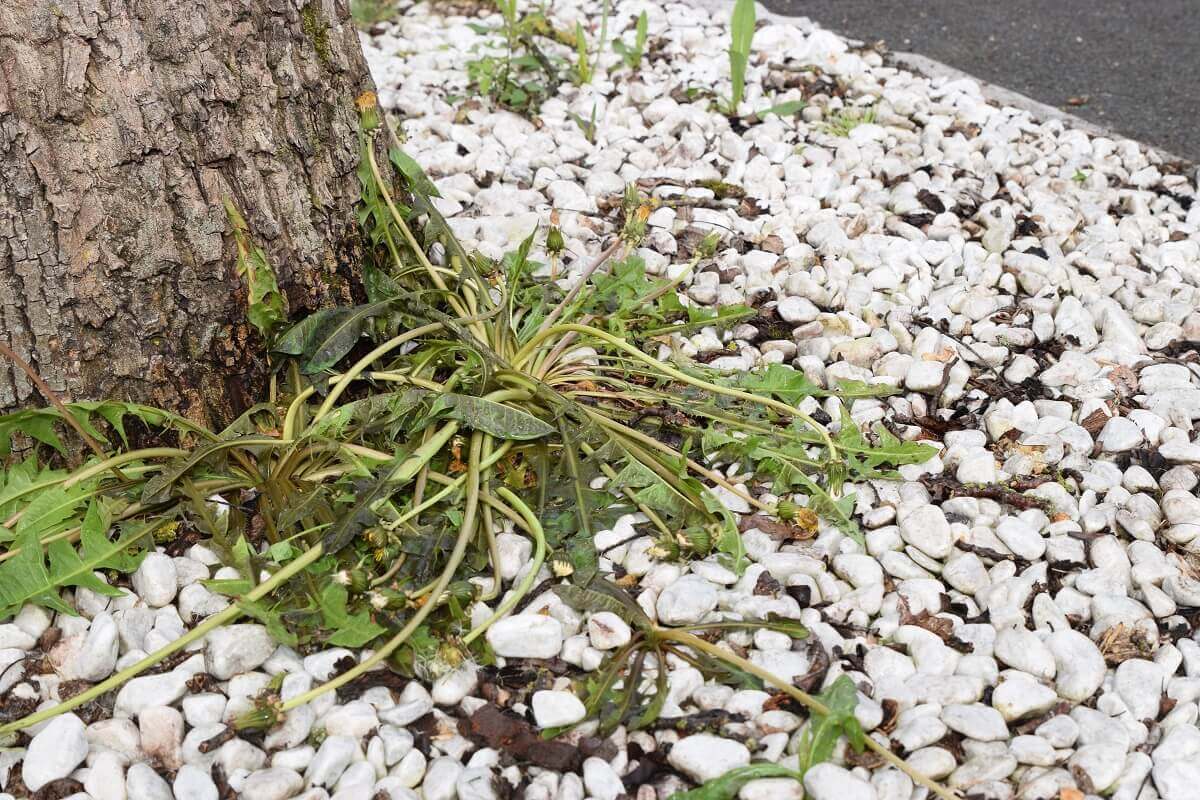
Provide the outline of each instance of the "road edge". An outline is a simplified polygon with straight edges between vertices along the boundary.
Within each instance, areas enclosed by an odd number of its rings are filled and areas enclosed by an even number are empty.
[[[1034,99],[1021,93],[993,83],[935,59],[915,53],[888,49],[883,56],[886,64],[932,79],[956,80],[967,79],[976,83],[985,99],[1000,106],[1010,106],[1027,112],[1038,121],[1057,120],[1095,136],[1100,136],[1120,141],[1124,140],[1135,141],[1147,152],[1152,152],[1165,164],[1176,164],[1181,171],[1195,173],[1194,177],[1200,180],[1200,165],[1165,149],[1105,127],[1072,113]],[[805,16],[778,13],[757,2],[758,18],[784,24],[815,27],[831,31],[844,38],[853,46],[867,46],[867,42],[827,27]],[[716,14],[728,14],[735,0],[692,0],[693,4]]]

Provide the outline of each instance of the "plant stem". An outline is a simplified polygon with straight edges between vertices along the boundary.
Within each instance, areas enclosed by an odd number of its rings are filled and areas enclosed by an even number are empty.
[[[4,342],[0,342],[0,355],[4,355],[23,371],[40,392],[58,411],[65,422],[69,424],[102,462],[106,459],[106,454],[95,439],[88,433],[69,411],[63,402],[33,368]],[[109,465],[114,475],[122,481],[127,480],[126,476],[114,465]]]
[[[343,374],[342,378],[330,392],[311,421],[315,423],[328,413],[336,401],[355,379],[371,365],[374,361],[410,341],[443,328],[442,322],[435,322],[414,328],[389,340],[378,346],[364,356]],[[289,417],[293,414],[289,408]]]
[[[439,604],[441,596],[451,581],[466,552],[467,546],[474,532],[480,493],[480,457],[483,436],[477,432],[472,434],[468,464],[467,493],[462,524],[454,547],[440,576],[427,601],[419,607],[407,624],[370,657],[337,677],[283,704],[280,710],[284,712],[305,704],[329,691],[335,690],[382,663],[410,637]]]
[[[831,710],[817,699],[776,675],[733,653],[683,630],[664,628],[655,628],[655,635],[660,638],[675,642],[706,654],[753,675],[782,691],[814,712],[827,716],[831,714]],[[867,734],[863,738],[867,747],[881,756],[886,761],[909,776],[912,780],[945,800],[960,800],[957,794],[914,769],[890,750]]]
[[[657,360],[621,339],[597,328],[569,323],[563,323],[539,332],[518,353],[517,362],[528,355],[542,339],[556,332],[574,331],[582,335],[597,338],[654,368],[669,377],[700,389],[768,407],[782,414],[799,419],[819,434],[831,455],[839,449],[824,427],[810,416],[791,405],[770,398],[704,381]]]
[[[705,467],[701,464],[654,438],[609,418],[602,414],[597,414],[589,409],[585,411],[597,424],[634,439],[640,443],[674,458],[682,461],[693,471],[763,511],[774,513],[774,507],[759,500],[748,493],[741,490],[718,473]]]
[[[378,189],[385,202],[390,214],[402,233],[417,259],[427,271],[434,284],[441,292],[446,293],[449,304],[460,317],[468,317],[468,313],[459,296],[448,291],[448,286],[417,241],[411,230],[394,205],[391,195],[382,179],[374,154],[374,148],[368,144],[365,148],[370,168]],[[471,327],[474,333],[481,343],[487,345],[487,338],[475,322]]]
[[[209,617],[179,638],[91,688],[56,705],[0,727],[0,739],[94,700],[115,689],[189,644],[203,637],[211,630],[242,615],[241,602],[254,602],[264,597],[322,556],[322,546],[317,544],[304,552],[244,596],[241,601],[235,602],[225,609]]]
[[[546,542],[541,524],[533,513],[524,502],[506,487],[499,487],[496,492],[519,513],[535,542],[535,551],[529,569],[519,586],[515,587],[499,605],[489,618],[473,629],[463,638],[463,643],[468,644],[484,632],[496,621],[507,614],[529,591],[533,584],[544,560],[546,551]]]
[[[532,340],[539,340],[547,330],[551,328],[557,320],[574,301],[586,285],[591,275],[611,257],[623,243],[622,239],[618,238],[591,263],[583,272],[577,282],[560,302],[543,321]]]

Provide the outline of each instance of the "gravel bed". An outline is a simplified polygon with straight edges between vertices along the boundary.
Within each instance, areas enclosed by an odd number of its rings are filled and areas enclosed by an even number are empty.
[[[822,384],[845,378],[896,384],[903,392],[848,405],[858,425],[881,423],[940,448],[927,463],[901,468],[902,479],[854,486],[866,548],[824,523],[815,538],[786,542],[750,524],[743,535],[753,563],[740,578],[714,559],[688,564],[661,561],[633,517],[595,537],[605,571],[619,570],[647,613],[668,624],[783,615],[807,626],[807,641],[765,631],[725,636],[748,659],[815,691],[846,673],[860,688],[857,715],[864,728],[922,771],[976,800],[1192,800],[1200,783],[1200,651],[1194,622],[1200,606],[1200,445],[1192,428],[1200,413],[1200,210],[1192,177],[1134,142],[1101,138],[986,103],[972,81],[933,81],[885,66],[882,56],[803,23],[758,28],[740,118],[729,119],[683,93],[691,85],[728,93],[725,20],[686,5],[617,1],[609,36],[631,39],[635,15],[648,12],[649,51],[636,73],[606,52],[591,86],[562,85],[533,122],[468,99],[466,65],[484,39],[471,25],[499,23],[465,3],[421,3],[363,37],[383,106],[398,115],[411,152],[441,189],[441,208],[464,243],[498,259],[557,211],[571,270],[590,262],[613,232],[611,202],[634,180],[668,202],[651,215],[642,257],[652,273],[674,274],[702,236],[717,230],[722,245],[688,282],[685,296],[698,305],[751,304],[762,313],[730,331],[674,335],[669,347],[727,372],[789,362]],[[567,770],[535,766],[481,740],[466,721],[487,704],[508,705],[537,729],[575,723],[584,711],[572,692],[630,632],[614,614],[579,615],[549,590],[489,631],[488,640],[512,673],[544,666],[537,691],[510,690],[495,669],[432,668],[430,681],[387,681],[318,699],[264,734],[237,736],[229,724],[270,684],[286,701],[362,655],[342,648],[302,654],[275,645],[260,624],[227,625],[109,698],[31,729],[22,749],[0,753],[0,800],[23,796],[147,800],[424,798],[428,800],[664,798],[752,761],[794,766],[803,716],[765,693],[712,683],[686,663],[672,663],[664,726],[597,741],[586,724],[565,737],[579,755]],[[226,603],[200,582],[230,575],[203,544],[148,557],[117,600],[77,590],[74,617],[29,607],[0,629],[0,710],[10,719],[74,694],[171,641]],[[803,780],[757,779],[740,790],[742,800],[918,800],[927,794],[903,774],[840,748]],[[514,579],[529,557],[527,541],[502,536],[503,575]],[[586,5],[556,1],[552,19],[570,30]],[[789,119],[754,112],[798,98],[809,105]],[[842,401],[806,399],[801,408],[839,420]],[[760,489],[737,465],[721,465],[732,481]],[[571,115],[593,119],[593,142]],[[849,107],[861,123],[838,131]],[[751,511],[730,494],[732,511]]]

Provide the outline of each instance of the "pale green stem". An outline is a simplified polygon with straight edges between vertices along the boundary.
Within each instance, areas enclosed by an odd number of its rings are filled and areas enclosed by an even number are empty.
[[[309,702],[327,692],[335,690],[381,664],[410,637],[439,604],[441,596],[452,580],[465,555],[467,546],[474,531],[479,499],[481,433],[474,433],[472,437],[470,458],[468,466],[468,490],[462,524],[454,547],[430,598],[419,608],[405,626],[370,657],[333,679],[283,704],[280,711],[285,712]]]
[[[401,524],[416,516],[437,503],[456,490],[460,489],[466,483],[466,476],[465,475],[450,480],[443,489],[423,501],[418,505],[401,514],[397,519],[388,521],[383,525],[392,531]],[[512,441],[505,441],[489,457],[482,460],[480,469],[487,469],[499,461],[512,447]]]
[[[797,701],[816,713],[827,716],[832,713],[830,709],[814,697],[796,687],[791,683],[730,651],[704,640],[684,630],[665,628],[655,628],[655,636],[678,643],[708,655],[753,675],[784,692]],[[890,764],[908,775],[912,780],[945,800],[960,800],[958,795],[914,769],[871,736],[863,736],[866,747],[881,756]]]
[[[332,389],[314,416],[312,422],[316,422],[326,415],[349,385],[371,365],[374,361],[408,342],[443,328],[442,323],[435,322],[412,329],[389,340],[378,346],[354,364],[352,368],[345,373],[342,380]]]
[[[599,339],[676,380],[707,391],[768,407],[778,412],[801,420],[821,436],[825,445],[832,455],[838,448],[825,428],[808,415],[793,406],[770,398],[704,381],[655,359],[621,339],[597,328],[569,323],[563,323],[538,333],[525,345],[514,360],[514,365],[518,367],[541,340],[555,333],[571,331]]]
[[[473,629],[463,638],[463,643],[468,645],[499,619],[506,615],[528,593],[534,582],[544,560],[546,551],[546,542],[541,524],[525,503],[506,487],[499,487],[496,493],[517,510],[524,522],[525,526],[535,541],[535,550],[532,562],[524,578],[497,607],[491,616]]]
[[[436,287],[447,295],[447,300],[456,313],[463,318],[468,316],[466,309],[458,296],[448,292],[448,286],[420,246],[411,230],[394,205],[391,195],[382,179],[374,154],[374,148],[368,145],[365,149],[371,171],[391,216],[399,228],[414,254],[430,276]],[[476,321],[468,324],[472,332],[481,343],[488,345],[488,340],[481,325]]]
[[[585,412],[598,424],[622,435],[627,436],[648,447],[659,451],[675,459],[682,460],[693,471],[763,511],[774,513],[774,507],[759,500],[748,493],[741,490],[718,473],[705,467],[694,460],[686,457],[678,451],[650,436],[585,408]]]
[[[90,702],[119,687],[145,670],[154,666],[192,642],[199,640],[212,630],[242,615],[241,602],[254,602],[266,596],[322,556],[322,546],[318,544],[307,550],[252,590],[240,601],[213,615],[174,641],[91,688],[56,705],[0,727],[0,739],[11,734],[42,722]]]
[[[624,242],[619,238],[605,250],[590,264],[585,268],[578,281],[567,294],[543,321],[533,339],[535,341],[540,339],[544,333],[552,328],[559,317],[576,299],[588,282],[592,274],[612,256]]]

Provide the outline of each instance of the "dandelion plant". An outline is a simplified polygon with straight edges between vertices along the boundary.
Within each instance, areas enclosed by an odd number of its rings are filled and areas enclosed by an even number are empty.
[[[236,601],[172,644],[62,704],[0,727],[7,735],[105,694],[217,626],[244,614],[259,620],[282,642],[370,647],[371,655],[349,670],[289,701],[265,703],[240,722],[244,726],[271,726],[286,712],[381,665],[427,677],[464,659],[491,660],[483,632],[532,590],[542,563],[584,590],[602,577],[593,537],[635,511],[639,532],[656,540],[659,558],[719,557],[736,572],[748,565],[732,503],[787,520],[819,514],[832,530],[859,539],[847,485],[930,457],[932,450],[885,430],[862,431],[848,412],[828,427],[800,408],[809,398],[840,397],[842,406],[891,389],[863,384],[820,386],[783,364],[731,378],[679,355],[677,336],[727,317],[688,305],[677,291],[686,274],[674,280],[649,276],[636,253],[655,202],[631,189],[599,254],[567,266],[551,247],[553,281],[533,259],[535,234],[498,263],[463,248],[432,202],[436,188],[394,140],[388,156],[401,182],[385,181],[372,142],[389,134],[370,96],[360,98],[363,200],[358,219],[370,247],[363,268],[365,303],[318,312],[270,335],[274,373],[269,395],[222,431],[210,431],[153,409],[102,404],[72,406],[70,415],[98,436],[133,413],[175,445],[132,450],[111,436],[103,441],[115,452],[69,471],[25,462],[9,468],[1,492],[0,615],[31,601],[69,612],[57,592],[66,585],[95,586],[83,570],[129,571],[149,545],[181,537],[208,542],[240,576],[207,584]],[[637,641],[766,677],[691,633],[656,627]],[[497,535],[507,530],[528,536],[535,554],[531,570],[505,592],[499,570]],[[0,433],[18,431],[48,442],[56,410],[0,419]],[[261,292],[254,318],[273,324],[280,310],[271,292]],[[735,462],[759,476],[746,485],[727,468]],[[263,264],[242,266],[267,283]],[[244,258],[258,252],[243,241]]]

